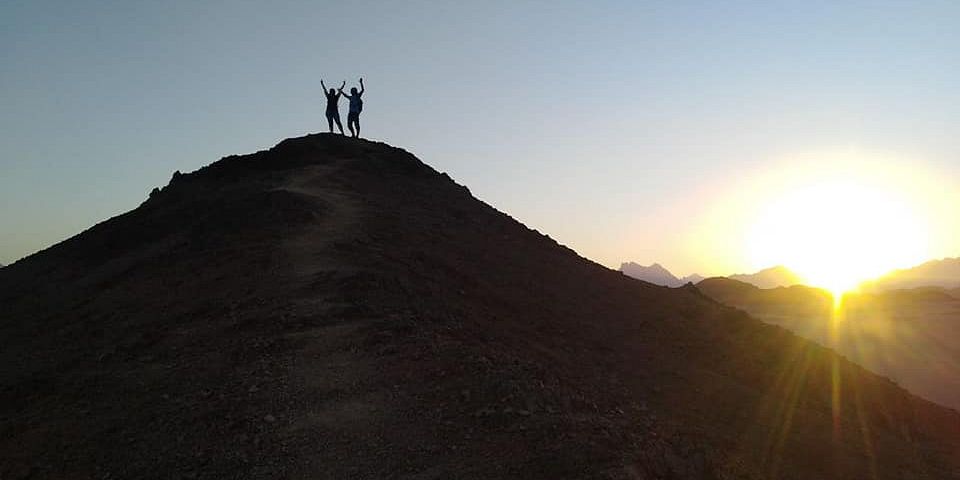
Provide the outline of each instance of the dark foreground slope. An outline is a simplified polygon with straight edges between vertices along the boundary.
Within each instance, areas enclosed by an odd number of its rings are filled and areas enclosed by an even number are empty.
[[[929,403],[811,343],[704,298],[694,289],[667,289],[636,281],[593,263],[470,196],[468,191],[403,151],[379,144],[321,134],[285,141],[269,151],[225,159],[190,175],[179,176],[142,206],[0,271],[0,477],[5,478],[552,478],[955,478],[960,422],[957,413]]]

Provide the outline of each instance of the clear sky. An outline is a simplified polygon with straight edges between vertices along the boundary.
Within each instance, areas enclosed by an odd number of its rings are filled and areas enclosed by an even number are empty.
[[[331,84],[365,78],[364,135],[405,148],[470,188],[475,195],[598,262],[615,267],[622,261],[659,262],[678,274],[713,274],[761,267],[743,251],[744,224],[731,220],[744,212],[728,205],[764,202],[764,187],[784,171],[806,168],[813,177],[843,157],[867,166],[876,158],[886,172],[909,172],[923,178],[904,187],[906,191],[950,191],[960,183],[960,1],[563,2],[559,1],[407,2],[24,1],[8,0],[0,5],[0,263],[8,263],[139,205],[153,187],[166,184],[173,170],[192,171],[221,157],[270,147],[281,139],[326,129],[320,78]],[[960,256],[950,195],[928,201],[937,228],[929,232],[929,256]]]

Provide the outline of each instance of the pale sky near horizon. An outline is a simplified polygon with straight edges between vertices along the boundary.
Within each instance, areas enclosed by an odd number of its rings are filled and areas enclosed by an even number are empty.
[[[476,196],[600,263],[616,268],[623,261],[658,262],[677,274],[723,274],[762,268],[757,262],[776,262],[776,253],[751,258],[742,251],[750,219],[733,221],[747,206],[764,202],[785,171],[815,179],[840,163],[860,165],[880,182],[899,182],[909,197],[941,192],[912,206],[930,219],[924,253],[930,257],[960,256],[954,191],[960,184],[960,1],[778,2],[381,2],[43,1],[0,2],[0,263],[9,263],[137,206],[153,187],[165,185],[174,170],[191,171],[227,155],[266,149],[285,138],[326,130],[320,78],[331,84],[365,78],[364,136],[402,147],[470,188]]]

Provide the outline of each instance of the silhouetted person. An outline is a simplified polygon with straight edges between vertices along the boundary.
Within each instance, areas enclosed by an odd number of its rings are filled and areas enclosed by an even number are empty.
[[[322,79],[321,80],[321,85],[324,91],[327,100],[326,113],[330,133],[334,133],[333,127],[334,121],[342,134],[344,134],[339,114],[338,105],[338,101],[341,95],[344,95],[343,90],[345,84],[345,80],[336,92],[332,87],[328,91]]]
[[[365,90],[362,77],[359,81],[361,88],[359,93],[355,87],[351,88],[351,95],[342,94],[349,99],[348,128],[350,130],[353,137],[359,137],[360,131],[359,116],[363,108],[362,96]]]

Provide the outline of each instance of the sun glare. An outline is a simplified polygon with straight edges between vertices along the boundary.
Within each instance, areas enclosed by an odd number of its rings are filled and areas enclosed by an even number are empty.
[[[758,265],[782,264],[800,274],[808,284],[828,289],[836,296],[855,288],[863,281],[880,275],[892,269],[919,263],[928,258],[927,227],[911,206],[910,200],[881,185],[872,184],[865,178],[847,174],[837,177],[806,180],[804,184],[793,186],[766,204],[747,233],[746,240],[752,262]]]

